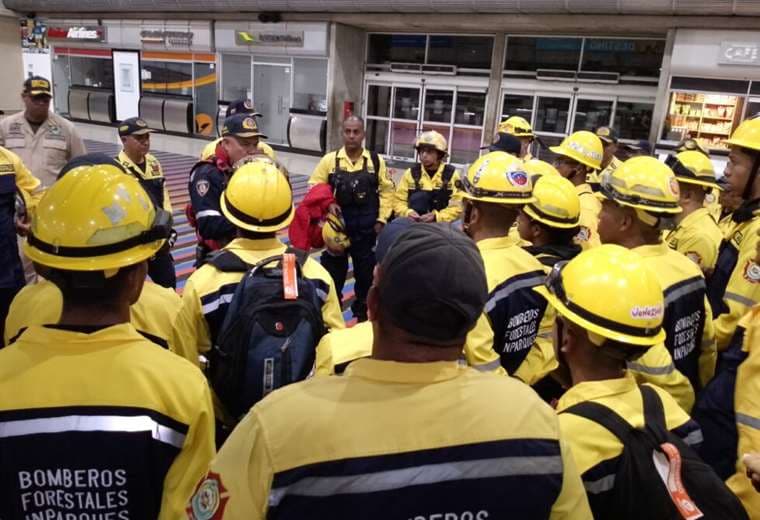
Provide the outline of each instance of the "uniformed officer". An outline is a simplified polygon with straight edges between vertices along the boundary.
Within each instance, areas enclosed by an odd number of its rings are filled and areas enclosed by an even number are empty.
[[[73,123],[49,110],[52,93],[50,81],[40,76],[34,76],[24,81],[21,97],[25,106],[25,111],[0,119],[0,144],[18,155],[26,166],[42,183],[43,188],[47,188],[54,183],[61,168],[72,158],[86,153],[86,148]]]
[[[309,180],[309,184],[328,183],[332,188],[337,204],[330,207],[332,213],[340,212],[344,219],[351,246],[348,250],[352,260],[355,283],[355,298],[351,307],[354,315],[359,321],[366,321],[366,295],[371,283],[375,260],[373,249],[377,235],[390,217],[393,209],[394,185],[387,171],[384,160],[377,154],[364,148],[365,127],[362,119],[352,115],[343,122],[343,132],[344,146],[339,150],[328,153],[318,163]],[[322,253],[321,262],[333,278],[338,294],[342,294],[348,268],[348,257]]]
[[[261,113],[257,112],[250,100],[243,98],[230,102],[226,109],[225,118],[239,114],[246,114],[255,118],[263,117]],[[200,157],[203,160],[210,160],[212,157],[221,158],[225,155],[224,149],[220,147],[223,138],[221,137],[205,145]],[[263,154],[273,160],[276,160],[276,154],[270,145],[259,139],[256,152]]]
[[[535,135],[530,123],[524,118],[519,116],[510,116],[498,125],[497,134],[497,141],[499,134],[506,134],[516,137],[520,142],[520,148],[519,157],[523,160],[527,161],[533,158],[530,152],[530,148],[535,138]]]
[[[287,247],[276,237],[276,232],[288,226],[294,215],[292,193],[288,178],[270,162],[258,161],[240,167],[233,175],[222,196],[222,211],[227,220],[235,226],[237,237],[224,248],[252,266],[261,260],[284,253]],[[206,354],[215,342],[234,293],[245,272],[223,272],[213,265],[207,263],[192,274],[184,287],[181,309],[175,323],[174,332],[174,344],[180,354],[198,366],[200,355]],[[329,274],[314,260],[308,259],[303,266],[303,276],[316,284],[322,299],[322,319],[327,329],[343,328],[344,324],[335,289]],[[235,425],[233,421],[219,405],[216,418],[226,425]]]
[[[25,235],[29,228],[30,213],[42,193],[40,181],[30,173],[21,160],[16,154],[0,146],[0,267],[0,326],[2,330],[10,304],[16,294],[25,283],[24,272],[18,249],[17,234]]]
[[[720,190],[715,178],[712,162],[698,151],[686,151],[668,157],[666,161],[673,171],[679,183],[680,197],[679,204],[683,211],[675,216],[676,227],[665,232],[664,239],[671,248],[683,254],[696,263],[708,279],[714,268],[719,248],[723,235],[709,210],[705,205],[705,198],[711,190]]]
[[[160,163],[156,157],[149,153],[150,147],[150,134],[155,131],[149,128],[146,122],[140,118],[134,117],[123,120],[119,125],[118,134],[123,146],[116,159],[128,173],[136,178],[148,194],[155,207],[163,209],[171,215],[172,207],[167,184]],[[164,287],[171,288],[176,288],[176,276],[173,259],[171,255],[171,248],[176,238],[176,231],[164,246],[148,263],[148,274],[154,282]]]
[[[189,213],[195,228],[199,243],[196,253],[196,267],[202,265],[210,252],[221,248],[235,238],[237,228],[221,214],[220,198],[232,173],[232,166],[240,160],[257,153],[260,137],[267,137],[259,131],[254,117],[246,113],[238,113],[226,118],[223,126],[220,149],[224,152],[222,157],[213,156],[198,163],[192,168],[189,181],[190,207]]]
[[[626,368],[626,362],[634,362],[650,348],[664,341],[663,317],[664,299],[657,279],[640,256],[616,245],[603,245],[582,253],[568,263],[555,265],[544,286],[536,288],[556,309],[558,315],[555,327],[555,345],[562,372],[568,380],[569,389],[559,400],[557,408],[561,432],[570,445],[580,470],[595,518],[615,518],[623,505],[614,502],[615,480],[623,450],[623,444],[614,434],[596,422],[576,414],[591,403],[602,406],[632,426],[640,428],[644,426],[643,389],[654,394],[661,403],[667,428],[696,449],[703,438],[699,427],[679,406],[669,394],[656,386],[647,384],[640,390],[635,377]]]
[[[614,171],[622,162],[616,156],[618,149],[618,136],[616,131],[612,127],[603,126],[596,129],[595,133],[601,141],[603,145],[603,154],[599,172],[596,177],[600,177],[605,174]]]
[[[0,471],[4,486],[0,514],[4,518],[91,518],[108,514],[115,518],[177,519],[194,486],[214,452],[213,419],[210,391],[201,373],[189,363],[146,339],[130,324],[130,306],[138,300],[147,272],[146,260],[157,252],[170,233],[170,216],[155,208],[138,182],[114,166],[93,166],[74,169],[49,189],[38,205],[24,249],[30,259],[49,268],[48,275],[63,293],[63,308],[58,325],[31,325],[14,343],[0,351],[0,431],[0,449],[4,456]]]
[[[542,283],[545,273],[541,263],[521,247],[518,239],[508,236],[508,231],[515,221],[521,206],[535,202],[530,178],[524,170],[522,161],[504,152],[492,152],[479,158],[469,169],[462,181],[463,205],[463,229],[476,243],[483,257],[488,284],[489,296],[484,315],[468,335],[466,351],[468,362],[482,370],[488,369],[492,363],[500,364],[510,374],[529,384],[534,383],[553,370],[556,366],[550,337],[554,314],[544,299],[530,289]]]
[[[688,413],[692,407],[695,395],[713,376],[717,357],[711,309],[706,297],[706,287],[704,277],[698,266],[683,255],[671,249],[661,240],[661,231],[675,215],[682,211],[679,205],[679,185],[670,168],[653,157],[639,156],[627,160],[613,172],[602,177],[599,195],[603,200],[599,221],[599,234],[602,242],[624,246],[641,255],[644,263],[652,269],[660,283],[665,300],[663,329],[668,333],[664,344],[673,360],[664,357],[657,363],[650,359],[656,351],[651,349],[634,364],[628,366],[641,380],[654,383],[669,391]],[[680,374],[689,380],[683,381]]]
[[[532,244],[524,249],[538,259],[547,271],[559,261],[569,260],[581,252],[581,247],[573,242],[578,232],[580,211],[580,200],[572,183],[558,175],[541,175],[534,183],[533,194],[535,201],[527,204],[521,209],[517,219],[518,230],[521,238]]]
[[[742,202],[741,194],[734,193],[730,189],[725,175],[718,180],[718,185],[722,188],[719,192],[718,203],[720,207],[720,214],[718,222],[718,226],[722,234],[723,238],[727,237],[733,226],[733,213],[741,206]]]
[[[468,519],[520,518],[591,519],[591,514],[572,456],[558,434],[556,416],[529,388],[512,378],[480,373],[457,363],[468,330],[472,328],[488,298],[486,278],[478,250],[469,239],[446,224],[412,225],[399,236],[380,265],[367,301],[374,331],[373,358],[354,361],[341,377],[318,377],[282,388],[255,405],[229,438],[187,508],[191,518],[262,519],[330,518],[335,519]]]
[[[575,186],[579,196],[581,205],[580,224],[580,231],[576,238],[576,241],[584,250],[600,244],[597,230],[598,216],[601,208],[600,204],[588,182],[588,177],[601,168],[601,163],[603,155],[603,146],[599,137],[588,131],[578,131],[565,138],[559,146],[550,147],[551,151],[557,155],[555,165],[562,176],[571,181]]]
[[[758,172],[760,165],[760,119],[752,119],[743,122],[726,142],[731,147],[725,173],[729,191],[740,195],[743,201],[741,206],[732,214],[732,224],[721,245],[715,270],[708,283],[708,292],[715,318],[715,329],[718,348],[723,351],[733,334],[739,319],[754,305],[760,302],[760,265],[754,259],[756,246],[759,240],[757,233],[760,228],[760,176]]]
[[[394,209],[396,217],[408,217],[413,220],[427,223],[434,222],[450,222],[458,219],[461,214],[461,198],[456,187],[460,176],[455,167],[444,162],[448,152],[447,143],[444,137],[436,131],[422,132],[416,141],[415,148],[419,156],[419,162],[404,172],[396,188]]]

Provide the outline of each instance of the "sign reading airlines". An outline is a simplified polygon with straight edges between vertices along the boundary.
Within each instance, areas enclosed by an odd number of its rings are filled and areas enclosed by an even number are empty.
[[[281,47],[304,47],[304,31],[272,32],[250,31],[236,31],[236,44],[242,46],[258,46]]]
[[[723,41],[718,58],[718,64],[745,65],[760,66],[760,44],[756,43],[743,43]]]
[[[60,27],[52,26],[48,27],[47,35],[48,39],[69,40],[100,42],[104,42],[106,38],[106,30],[104,26],[99,25],[97,26],[70,26]]]

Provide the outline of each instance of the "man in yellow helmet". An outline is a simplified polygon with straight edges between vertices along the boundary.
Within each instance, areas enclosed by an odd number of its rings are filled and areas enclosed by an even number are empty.
[[[535,135],[531,125],[525,118],[518,116],[510,116],[498,125],[497,134],[508,134],[513,136],[519,140],[521,145],[519,155],[520,159],[527,161],[533,158],[530,152],[530,147],[535,139]]]
[[[618,149],[618,137],[617,133],[612,127],[603,126],[596,129],[595,133],[603,143],[603,155],[600,167],[600,172],[596,175],[599,177],[605,174],[613,171],[622,163],[616,156]]]
[[[587,180],[589,175],[600,169],[603,155],[603,148],[601,140],[594,133],[587,131],[578,131],[565,138],[559,146],[550,147],[550,150],[557,155],[555,165],[562,176],[571,181],[575,186],[580,199],[581,206],[580,223],[580,231],[576,238],[576,243],[582,246],[584,250],[600,244],[597,229],[598,217],[601,206]]]
[[[57,285],[63,296],[63,311],[57,324],[32,325],[13,343],[0,352],[0,430],[7,433],[1,437],[3,491],[2,516],[21,517],[89,517],[102,515],[105,508],[112,517],[178,519],[195,483],[214,453],[214,426],[210,391],[201,373],[190,363],[150,342],[130,324],[130,306],[138,300],[147,274],[147,260],[160,249],[170,233],[170,216],[155,207],[137,181],[113,165],[77,167],[50,187],[37,208],[24,249],[30,260],[47,268],[46,276]]]
[[[534,182],[533,194],[535,201],[524,206],[518,215],[517,224],[520,237],[532,245],[524,248],[540,261],[547,271],[559,261],[571,259],[581,252],[581,247],[574,243],[574,238],[578,232],[580,209],[579,197],[572,183],[558,175],[543,175]]]
[[[452,519],[543,518],[557,520],[588,520],[592,516],[571,454],[558,434],[557,416],[528,387],[512,378],[477,372],[458,363],[468,329],[473,327],[488,297],[483,262],[473,242],[449,224],[412,224],[396,239],[378,267],[367,302],[374,334],[371,359],[354,360],[341,377],[318,377],[280,389],[255,405],[224,445],[187,509],[191,519],[277,519],[329,518],[333,520]]]
[[[4,345],[10,344],[31,325],[59,324],[63,309],[63,296],[59,288],[50,280],[41,280],[36,283],[25,286],[14,298],[5,321]],[[171,341],[173,323],[181,304],[180,296],[172,289],[162,287],[146,279],[138,300],[130,308],[130,323],[146,338],[164,348],[173,349]],[[122,170],[122,165],[113,158],[101,153],[93,153],[79,156],[67,163],[59,173],[59,179],[74,169],[86,166],[98,166],[109,165]],[[44,277],[44,267],[38,264],[34,267],[41,271]]]
[[[516,220],[521,206],[535,202],[530,177],[524,170],[522,160],[503,152],[492,152],[479,158],[469,169],[462,181],[463,203],[463,229],[476,242],[484,261],[488,283],[489,296],[484,315],[468,336],[466,354],[471,365],[478,365],[483,369],[489,366],[489,359],[495,352],[497,361],[510,374],[529,384],[535,383],[556,367],[550,337],[554,313],[543,298],[530,289],[541,284],[545,274],[541,263],[521,247],[518,239],[508,236],[509,229]]]
[[[726,143],[731,147],[725,173],[729,191],[742,197],[742,204],[732,215],[732,224],[722,243],[714,272],[709,281],[708,292],[715,318],[716,338],[720,351],[726,347],[734,332],[738,322],[752,306],[760,302],[760,265],[755,259],[755,250],[759,240],[757,233],[760,228],[760,152],[760,118],[743,121]]]
[[[679,205],[679,184],[670,168],[653,157],[639,156],[627,160],[618,169],[602,178],[599,196],[603,199],[599,222],[599,233],[602,243],[611,243],[629,248],[641,255],[645,264],[653,270],[662,288],[665,300],[664,321],[663,327],[667,335],[664,353],[657,345],[629,367],[641,380],[657,384],[671,393],[687,412],[691,410],[695,394],[712,378],[715,369],[716,351],[711,309],[707,300],[704,276],[696,264],[681,254],[671,249],[661,240],[661,232],[681,209]]]
[[[686,151],[668,157],[666,161],[673,171],[679,183],[680,197],[679,204],[683,211],[674,217],[676,227],[665,232],[664,238],[670,247],[683,254],[696,263],[707,277],[711,274],[717,260],[718,249],[722,240],[722,234],[715,220],[705,205],[705,198],[709,191],[720,189],[716,181],[711,160],[697,151]]]
[[[444,162],[448,153],[447,142],[441,134],[435,131],[426,131],[419,136],[415,144],[415,148],[419,156],[419,162],[405,170],[396,188],[395,195],[394,212],[397,217],[407,217],[419,222],[450,222],[458,219],[461,214],[461,199],[458,195],[456,186],[459,180],[459,174],[454,166]]]
[[[640,256],[619,246],[606,244],[581,253],[568,263],[555,265],[544,286],[536,288],[558,312],[555,328],[555,346],[561,373],[570,387],[558,403],[560,429],[571,445],[582,476],[595,518],[613,518],[631,511],[616,501],[615,477],[620,467],[624,446],[620,439],[589,411],[590,406],[602,406],[601,410],[636,428],[643,428],[649,400],[659,401],[664,412],[665,427],[696,448],[701,439],[700,427],[684,412],[670,395],[654,385],[645,384],[640,389],[636,379],[626,367],[626,363],[635,362],[651,348],[664,340],[663,320],[664,298],[657,279]],[[640,486],[649,486],[655,483],[641,481]]]
[[[261,118],[262,114],[257,112],[251,101],[247,99],[241,98],[230,103],[227,107],[225,114],[225,118],[238,114],[245,114],[255,118]],[[221,145],[223,137],[221,137],[205,145],[200,157],[202,161],[218,158],[224,159],[228,155]],[[261,138],[257,142],[255,153],[264,155],[276,161],[276,155],[273,149],[265,142]]]
[[[234,303],[234,295],[248,269],[263,260],[274,257],[280,258],[287,248],[276,236],[276,232],[287,227],[294,215],[292,190],[287,177],[270,161],[256,161],[244,165],[235,171],[221,198],[221,208],[224,216],[237,229],[237,237],[233,240],[205,265],[193,273],[186,283],[183,294],[183,304],[174,326],[174,344],[180,354],[198,366],[201,355],[209,359],[211,366],[219,354],[214,347],[220,344],[220,331],[224,330],[229,307]],[[321,309],[318,325],[326,329],[342,328],[344,324],[335,288],[329,274],[314,260],[308,258],[304,261],[300,260],[298,270],[318,298]],[[216,408],[220,429],[216,441],[221,442],[238,418],[229,408],[230,404],[217,401]],[[286,320],[273,320],[275,325],[281,324],[280,332],[285,332]]]
[[[721,188],[718,193],[718,203],[720,207],[720,213],[718,222],[718,226],[721,232],[723,238],[727,237],[733,227],[733,213],[741,206],[743,201],[740,194],[735,193],[728,189],[729,185],[725,176],[718,179],[718,184]]]

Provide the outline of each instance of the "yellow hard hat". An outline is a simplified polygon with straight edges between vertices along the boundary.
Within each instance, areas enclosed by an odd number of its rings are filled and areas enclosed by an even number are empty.
[[[662,289],[655,275],[647,266],[641,257],[633,251],[617,245],[605,244],[585,251],[566,263],[558,263],[546,279],[545,285],[534,289],[545,297],[560,315],[591,333],[590,338],[597,346],[603,346],[605,338],[631,346],[648,347],[664,342],[666,334],[662,327],[664,312],[664,299]]]
[[[277,231],[288,226],[294,217],[295,211],[293,204],[292,189],[286,176],[274,164],[264,161],[256,161],[244,165],[236,170],[221,197],[221,211],[227,219],[238,227],[250,231],[264,233]]]
[[[106,271],[134,265],[151,257],[161,248],[171,231],[171,214],[160,209],[156,210],[144,190],[136,179],[114,165],[103,164],[78,167],[68,172],[48,189],[37,206],[30,233],[23,247],[25,254],[33,261],[52,268],[75,271]]]
[[[497,152],[486,153],[470,166],[466,176],[462,178],[462,195],[467,199],[498,204],[521,205],[534,201],[532,194],[532,183],[530,177],[523,167],[523,161],[505,152]]]
[[[668,156],[665,162],[672,170],[679,182],[711,188],[723,189],[717,183],[712,162],[707,156],[698,151],[685,151],[677,154]]]
[[[647,156],[638,156],[627,160],[612,172],[602,176],[599,197],[615,201],[620,205],[659,214],[676,214],[682,211],[679,202],[680,191],[676,177],[668,166],[653,157]]]
[[[350,247],[350,240],[345,232],[345,224],[342,218],[336,215],[329,213],[325,222],[322,228],[322,235],[326,248],[332,253],[338,255],[343,255],[348,247]]]
[[[448,154],[447,142],[443,135],[435,131],[427,131],[420,134],[415,143],[415,149],[417,150],[424,145],[431,146],[444,154]]]
[[[579,163],[594,169],[600,169],[603,155],[603,147],[602,142],[598,136],[591,132],[583,130],[575,132],[564,139],[559,146],[550,147],[550,150],[556,154],[567,157]]]
[[[693,151],[697,151],[709,157],[709,152],[695,139],[691,138],[687,138],[678,144],[675,149],[676,152]]]
[[[738,126],[729,139],[724,142],[727,144],[737,146],[751,150],[760,151],[760,118],[755,119],[749,119],[744,121]]]
[[[574,185],[568,180],[558,175],[556,176],[541,176],[535,183],[533,189],[533,194],[535,201],[525,205],[523,209],[530,217],[550,227],[567,229],[579,226],[580,206],[580,200]]]
[[[525,171],[531,176],[531,180],[535,183],[537,178],[545,175],[552,176],[561,176],[556,168],[548,162],[537,159],[531,159],[523,162],[523,166]]]
[[[498,133],[506,133],[518,137],[535,137],[530,123],[525,118],[518,116],[511,116],[499,124],[497,130]]]

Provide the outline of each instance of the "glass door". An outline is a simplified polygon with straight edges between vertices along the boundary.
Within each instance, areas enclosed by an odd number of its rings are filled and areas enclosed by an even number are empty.
[[[603,98],[581,97],[577,96],[574,100],[573,123],[572,132],[583,130],[594,131],[599,127],[611,125],[611,118],[614,107],[614,102],[613,98]]]
[[[418,133],[420,116],[421,88],[414,86],[393,86],[393,93],[392,108],[393,106],[388,154],[394,158],[403,159],[411,159],[415,158],[414,143]]]
[[[280,144],[287,144],[287,125],[289,117],[291,84],[291,67],[275,64],[265,64],[255,63],[253,69],[254,78],[253,85],[255,104],[256,108],[263,116],[259,122],[262,132],[268,136],[268,142]]]

